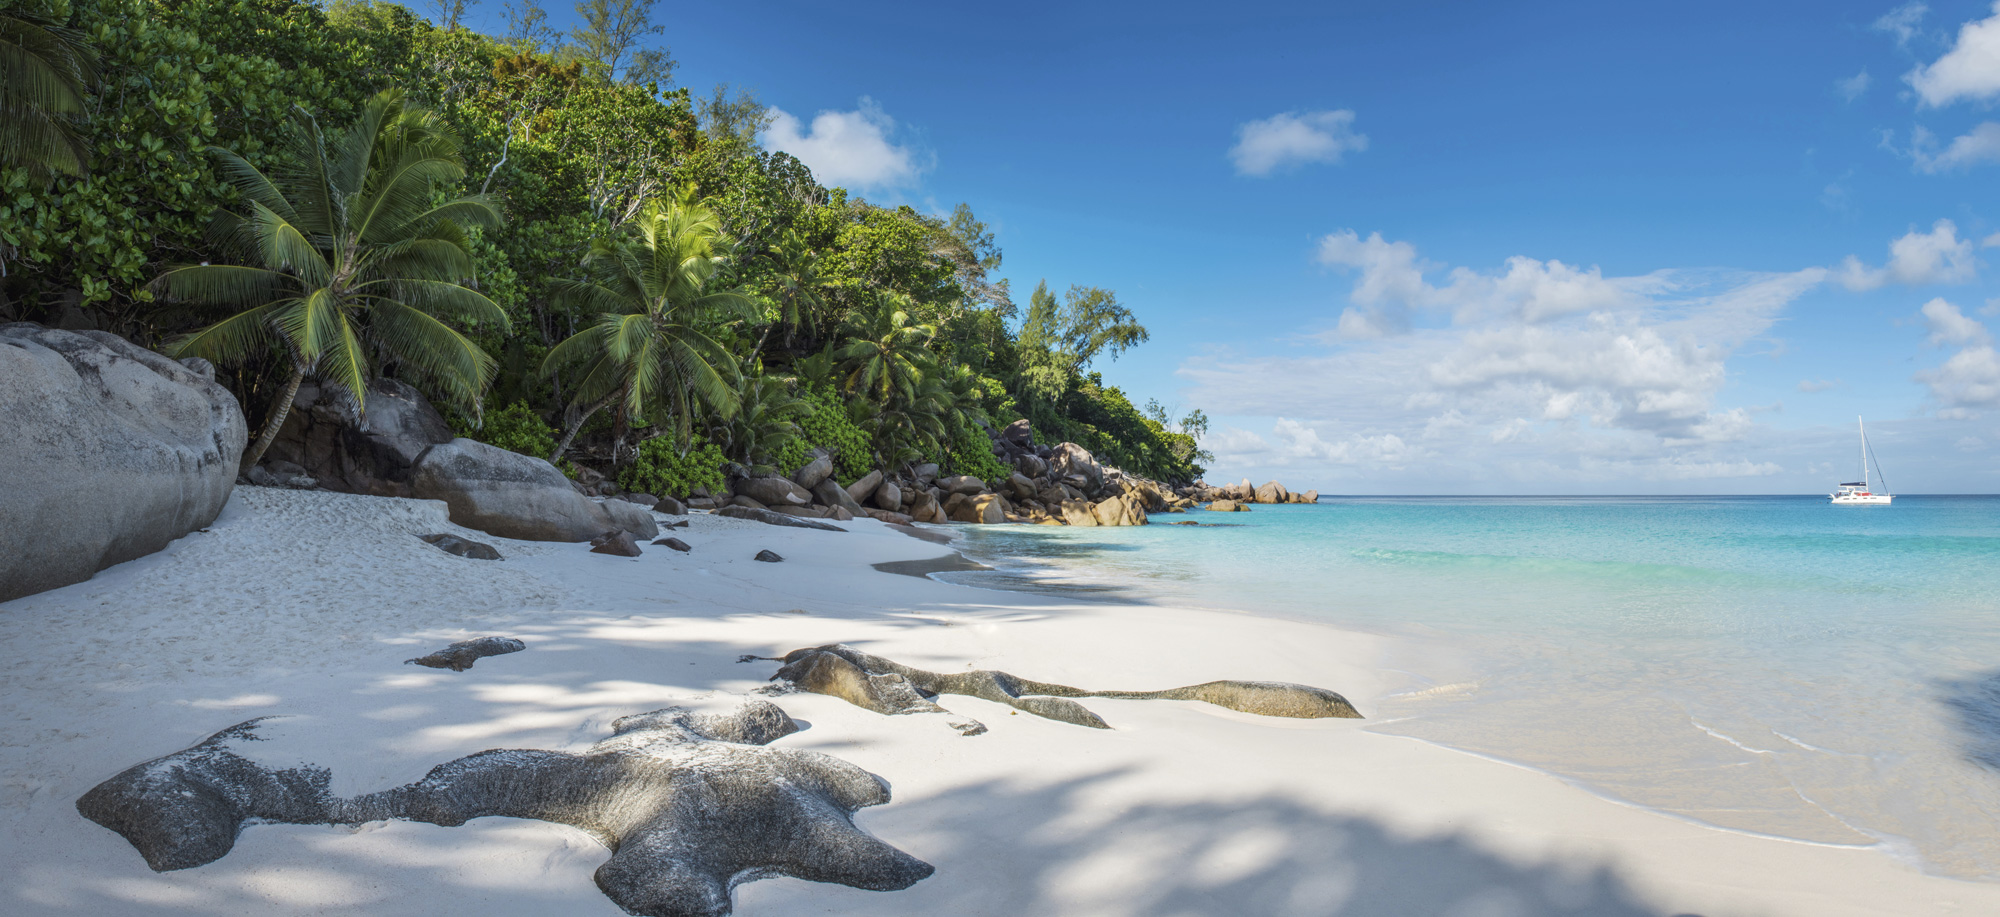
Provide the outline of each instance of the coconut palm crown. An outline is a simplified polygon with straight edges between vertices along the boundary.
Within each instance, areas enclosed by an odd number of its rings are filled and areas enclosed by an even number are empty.
[[[556,285],[556,299],[580,311],[597,313],[597,320],[551,349],[543,363],[544,373],[570,375],[570,423],[551,460],[560,457],[590,414],[616,403],[630,424],[670,421],[682,444],[690,442],[695,411],[704,406],[724,421],[735,414],[739,401],[736,360],[711,333],[728,320],[748,320],[754,316],[754,302],[737,292],[709,289],[725,262],[727,242],[719,216],[688,189],[667,200],[651,200],[619,236],[597,240],[582,266],[587,278]]]
[[[231,151],[210,147],[210,152],[245,202],[242,213],[222,213],[211,228],[213,241],[245,263],[172,266],[152,286],[175,300],[248,309],[173,342],[172,353],[231,364],[281,351],[292,372],[244,466],[254,465],[276,436],[306,375],[314,376],[348,394],[361,412],[374,367],[388,360],[450,399],[473,409],[496,368],[493,359],[445,320],[507,325],[504,310],[461,282],[475,273],[461,226],[498,226],[502,217],[495,198],[473,194],[436,203],[438,189],[464,177],[459,143],[434,112],[406,104],[400,91],[388,90],[370,99],[348,131],[326,138],[312,117],[299,110],[271,171],[261,170]]]

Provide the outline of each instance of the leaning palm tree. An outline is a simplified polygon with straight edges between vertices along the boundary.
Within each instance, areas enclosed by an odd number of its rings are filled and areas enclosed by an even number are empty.
[[[85,88],[94,76],[95,53],[81,33],[27,9],[0,9],[0,166],[24,166],[35,179],[45,181],[55,172],[82,175],[88,160],[87,144],[65,117],[83,112]]]
[[[599,313],[595,322],[552,348],[543,363],[544,374],[570,373],[575,380],[570,391],[569,423],[550,460],[561,457],[591,414],[617,403],[629,422],[644,423],[656,407],[672,420],[681,445],[691,441],[694,412],[703,405],[725,420],[734,415],[738,404],[736,361],[711,332],[728,320],[749,318],[753,303],[737,292],[709,289],[724,262],[726,242],[718,215],[688,189],[666,202],[651,200],[622,237],[597,240],[582,264],[588,279],[557,284],[556,300],[575,309]]]
[[[849,393],[863,394],[885,403],[900,395],[907,400],[915,400],[917,385],[930,370],[930,355],[925,346],[935,337],[935,329],[930,325],[912,324],[901,297],[893,294],[879,296],[867,324],[855,327],[855,339],[832,354],[840,363],[843,385]]]
[[[439,188],[464,176],[458,141],[435,113],[406,105],[400,91],[389,90],[371,98],[347,132],[328,139],[308,113],[296,111],[276,169],[268,174],[233,152],[210,147],[224,174],[246,200],[244,213],[220,215],[210,230],[215,242],[246,263],[183,265],[168,269],[151,286],[176,300],[250,308],[173,342],[171,352],[230,364],[280,351],[291,373],[243,467],[253,466],[276,438],[304,378],[315,376],[344,392],[362,412],[372,367],[384,358],[431,384],[454,401],[474,409],[495,368],[494,360],[443,319],[507,325],[505,311],[484,296],[458,283],[475,271],[460,226],[496,226],[502,218],[493,198],[476,194],[433,204]]]

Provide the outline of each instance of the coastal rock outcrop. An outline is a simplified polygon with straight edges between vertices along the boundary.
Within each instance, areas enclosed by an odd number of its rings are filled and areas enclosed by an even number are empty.
[[[613,530],[604,533],[591,540],[591,552],[616,556],[635,557],[642,556],[642,550],[631,533],[620,530]]]
[[[468,439],[462,438],[431,447],[419,460],[412,481],[413,497],[445,501],[452,523],[503,537],[525,540],[575,542],[588,541],[618,526],[602,507],[577,492],[563,474],[548,462]],[[632,504],[623,504],[634,512],[645,513]]]
[[[1362,718],[1349,702],[1336,692],[1309,686],[1277,682],[1217,681],[1159,691],[1095,691],[1023,679],[1005,672],[988,670],[944,674],[913,668],[839,644],[797,649],[776,660],[785,663],[772,678],[803,690],[837,697],[886,715],[944,711],[933,700],[941,694],[959,694],[996,702],[1047,718],[1094,728],[1110,728],[1103,720],[1071,698],[1171,699],[1196,700],[1248,713],[1293,718]]]
[[[442,649],[421,657],[406,660],[406,664],[412,664],[433,668],[447,668],[458,673],[470,669],[478,659],[490,656],[509,654],[524,651],[527,645],[519,639],[493,636],[488,636],[455,642]]]
[[[176,539],[210,524],[219,515],[233,488],[249,433],[241,409],[205,360],[175,361],[102,331],[68,332],[15,322],[0,326],[0,477],[0,520],[0,601],[86,580],[100,569],[158,551]]]
[[[301,385],[279,434],[265,455],[266,463],[289,462],[299,466],[324,489],[375,496],[412,497],[415,466],[430,447],[452,442],[456,435],[436,409],[413,387],[395,379],[377,378],[367,385],[364,409],[357,412],[353,399],[337,389],[329,389],[310,381]]]
[[[733,713],[705,715],[671,707],[614,721],[611,736],[579,754],[535,749],[496,749],[441,764],[416,783],[351,798],[333,796],[330,770],[310,764],[274,769],[258,761],[260,733],[286,725],[268,718],[237,724],[188,749],[135,766],[90,790],[76,804],[83,816],[125,837],[157,872],[212,863],[231,850],[244,823],[252,819],[302,825],[355,824],[394,818],[453,827],[483,816],[530,818],[578,827],[614,851],[594,876],[601,891],[626,912],[649,917],[724,917],[731,912],[730,890],[743,882],[779,875],[882,891],[904,889],[933,874],[934,868],[854,826],[853,813],[891,800],[885,782],[859,767],[817,752],[765,746],[799,728],[779,707],[753,699]]]

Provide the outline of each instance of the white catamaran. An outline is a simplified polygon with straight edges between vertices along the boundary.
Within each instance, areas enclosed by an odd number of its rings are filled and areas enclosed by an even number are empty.
[[[1882,482],[1884,493],[1872,493],[1869,484],[1869,469],[1871,456],[1861,419],[1856,418],[1861,437],[1863,481],[1840,484],[1837,491],[1830,495],[1830,502],[1835,505],[1890,505],[1894,496],[1889,493],[1885,476],[1881,474],[1878,461],[1876,465],[1876,478]]]

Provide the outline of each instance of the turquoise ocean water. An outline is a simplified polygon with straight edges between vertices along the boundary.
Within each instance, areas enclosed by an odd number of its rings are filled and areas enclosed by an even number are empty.
[[[1872,847],[1951,877],[2000,881],[2000,496],[1899,496],[1891,507],[1832,507],[1823,497],[1327,498],[1313,506],[1259,506],[1252,513],[1154,516],[1155,523],[1192,518],[1204,525],[1127,528],[962,527],[961,550],[999,570],[946,576],[969,585],[1056,590],[1313,620],[1404,638],[1394,661],[1408,685],[1363,703],[1377,729],[1542,769],[1613,799],[1722,828],[1815,843]]]

